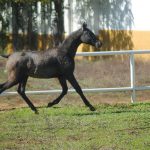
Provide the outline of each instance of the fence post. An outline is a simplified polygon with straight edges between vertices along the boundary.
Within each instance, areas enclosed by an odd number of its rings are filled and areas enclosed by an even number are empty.
[[[130,74],[131,86],[132,90],[131,99],[131,103],[135,102],[136,97],[136,93],[134,92],[136,92],[135,87],[135,64],[134,57],[134,53],[131,53],[130,56]]]

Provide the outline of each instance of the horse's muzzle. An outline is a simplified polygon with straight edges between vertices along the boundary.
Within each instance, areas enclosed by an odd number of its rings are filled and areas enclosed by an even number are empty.
[[[97,48],[100,48],[102,45],[103,44],[99,41],[98,40],[95,44],[96,49]]]

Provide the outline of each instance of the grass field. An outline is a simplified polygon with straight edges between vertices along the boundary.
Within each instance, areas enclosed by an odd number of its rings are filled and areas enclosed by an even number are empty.
[[[55,150],[150,150],[150,103],[140,104],[126,104],[108,105],[110,104],[97,105],[97,112],[90,112],[87,108],[83,107],[68,106],[51,108],[52,109],[39,108],[40,115],[35,115],[31,110],[27,108],[23,108],[0,112],[0,149],[3,150]]]

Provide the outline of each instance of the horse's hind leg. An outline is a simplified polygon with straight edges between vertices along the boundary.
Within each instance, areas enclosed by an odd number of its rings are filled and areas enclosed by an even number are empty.
[[[5,83],[1,84],[0,85],[0,94],[4,91],[8,89],[17,84],[18,84],[17,71],[15,70],[11,70],[10,72],[9,70],[8,79]]]
[[[85,105],[89,107],[91,111],[95,111],[95,109],[86,98],[84,95],[82,90],[78,83],[73,74],[68,76],[67,77],[68,81],[69,81],[76,91],[80,96],[85,104]]]
[[[3,87],[6,82],[1,84],[0,85],[0,89]]]
[[[67,93],[68,89],[66,81],[66,79],[62,77],[60,77],[58,78],[60,83],[62,87],[62,92],[59,97],[55,99],[55,100],[49,103],[48,102],[48,107],[52,107],[53,105],[58,104],[61,100]]]
[[[27,81],[27,78],[24,79],[19,83],[18,90],[17,90],[20,95],[25,101],[32,110],[37,114],[38,114],[38,112],[34,105],[32,103],[26,95],[25,93],[25,89]]]
[[[6,90],[10,88],[18,83],[17,81],[8,81],[0,85],[0,94]]]

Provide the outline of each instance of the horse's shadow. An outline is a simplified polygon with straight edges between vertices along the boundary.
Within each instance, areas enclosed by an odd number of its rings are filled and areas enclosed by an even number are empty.
[[[141,111],[137,110],[131,110],[133,109],[129,110],[122,110],[108,111],[102,111],[88,112],[80,112],[82,113],[77,112],[76,114],[76,112],[71,116],[80,116],[78,117],[83,116],[95,116],[107,114],[113,114],[111,115],[116,114],[131,113],[146,113],[150,112],[150,110],[139,110]]]

